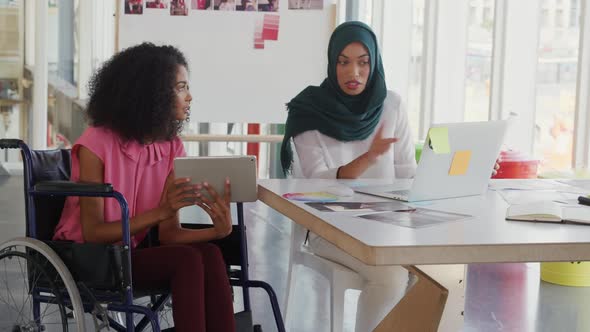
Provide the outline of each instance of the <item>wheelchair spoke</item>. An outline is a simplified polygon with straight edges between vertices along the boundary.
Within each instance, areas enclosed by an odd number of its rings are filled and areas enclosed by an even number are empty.
[[[31,291],[34,289],[38,282],[42,274],[40,273],[35,273],[35,277],[34,281],[30,282],[30,287],[29,291]],[[30,297],[26,297],[25,301],[27,302],[32,300],[33,297],[31,295]],[[25,279],[24,277],[23,279]]]
[[[56,303],[46,302],[45,306],[44,304],[44,309],[42,313],[40,314],[40,318],[47,317],[51,317],[52,315],[60,312],[59,304]],[[49,308],[51,304],[53,304],[52,306],[56,309],[48,313],[47,311]]]
[[[28,294],[26,280],[29,278],[24,277],[21,279],[23,283],[22,292],[22,298],[26,300],[22,303],[21,309],[19,312],[19,317],[23,317],[22,313],[25,308],[28,301],[31,298],[25,295],[27,292]],[[23,268],[22,265],[21,259],[18,259],[18,261],[22,277],[23,276],[27,276],[27,274]],[[15,259],[17,259],[16,256]]]
[[[14,288],[8,284],[8,273],[9,269],[7,263],[8,259],[3,260],[4,272],[3,274],[4,276],[3,284],[6,291],[6,299],[2,298],[1,302],[6,304],[7,306],[3,311],[7,313],[11,318],[16,314],[15,320],[20,324],[23,324],[22,314],[24,307],[17,301],[13,292]],[[19,259],[16,257],[10,257],[13,263]],[[18,263],[20,264],[20,260]]]
[[[6,262],[4,262],[5,269],[4,270],[4,276],[5,274],[4,282],[6,290],[7,297],[10,297],[6,300],[1,301],[5,303],[16,312],[20,311],[17,307],[18,305],[12,293],[8,284],[8,272],[7,274],[8,269],[6,265]],[[11,301],[12,301],[13,305],[8,302],[6,301]]]
[[[169,328],[174,326],[173,321],[172,312],[172,308],[171,299],[170,298],[163,306],[161,310],[156,313],[157,314],[161,329]],[[134,304],[147,307],[153,310],[151,297],[146,297],[139,298],[134,301]],[[145,317],[142,315],[134,315],[134,321],[136,325]],[[152,331],[151,327],[148,325],[144,331]]]
[[[11,247],[10,250],[3,250],[0,254],[0,268],[5,271],[0,271],[0,286],[0,313],[2,317],[0,321],[0,331],[45,331],[51,326],[50,331],[69,331],[65,307],[61,299],[62,295],[58,290],[57,285],[64,285],[58,281],[48,277],[46,268],[48,264],[42,262],[44,258],[41,254],[36,257],[31,255],[31,251],[26,248],[17,247]],[[35,300],[35,296],[40,296],[39,301]],[[53,327],[62,327],[57,329]]]

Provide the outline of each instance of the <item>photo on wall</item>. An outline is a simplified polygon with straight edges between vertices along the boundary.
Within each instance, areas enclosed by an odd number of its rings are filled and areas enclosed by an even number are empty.
[[[212,2],[213,4],[213,0],[191,0],[191,9],[196,10],[211,10],[213,9]]]
[[[124,10],[125,14],[138,15],[144,14],[143,13],[143,0],[125,0],[124,5]]]
[[[188,14],[188,8],[185,2],[185,0],[171,0],[170,5],[170,15],[173,16],[187,16]]]
[[[214,10],[225,11],[235,11],[236,9],[236,4],[235,0],[214,0]]]
[[[151,9],[167,9],[169,0],[150,0],[146,1],[146,8]]]
[[[323,9],[323,4],[324,0],[288,0],[288,9],[295,10],[319,10]]]
[[[236,6],[236,10],[239,11],[257,11],[257,0],[238,0],[238,4]]]
[[[258,5],[258,11],[269,12],[278,12],[279,6],[279,0],[259,0]]]

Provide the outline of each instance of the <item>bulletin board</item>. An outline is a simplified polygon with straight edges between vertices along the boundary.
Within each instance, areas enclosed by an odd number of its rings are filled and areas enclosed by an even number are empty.
[[[143,7],[141,14],[125,14],[125,0],[119,0],[117,39],[119,50],[145,41],[176,46],[185,54],[189,63],[191,92],[193,96],[191,120],[199,122],[265,123],[284,123],[287,114],[285,104],[308,85],[319,85],[326,76],[327,68],[327,48],[330,35],[335,26],[335,6],[332,0],[323,0],[323,9],[303,10],[289,9],[291,0],[279,0],[278,12],[263,12],[204,10],[193,10],[190,5],[199,1],[184,0],[188,9],[185,15],[171,15],[170,9],[154,9]],[[255,49],[255,32],[259,31],[265,15],[279,16],[278,40],[265,40],[262,48]]]

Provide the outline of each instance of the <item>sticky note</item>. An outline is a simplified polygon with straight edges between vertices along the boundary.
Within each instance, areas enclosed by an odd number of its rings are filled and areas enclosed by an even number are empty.
[[[426,142],[430,144],[430,146],[434,153],[439,154],[446,154],[450,153],[450,148],[448,136],[448,128],[444,127],[434,127],[429,130],[426,140]]]
[[[449,175],[454,176],[465,175],[468,169],[471,157],[471,150],[464,150],[462,151],[456,151],[453,156],[453,157],[449,171]]]

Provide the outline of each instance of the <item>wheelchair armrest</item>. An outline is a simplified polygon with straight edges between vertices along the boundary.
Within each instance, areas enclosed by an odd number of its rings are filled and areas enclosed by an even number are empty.
[[[57,194],[62,193],[84,193],[88,194],[95,193],[97,194],[112,193],[114,190],[111,184],[83,183],[79,182],[63,181],[45,181],[39,182],[34,186],[34,191],[40,193],[49,192]]]
[[[124,288],[130,286],[131,276],[131,241],[129,215],[129,211],[127,202],[122,194],[114,190],[111,184],[86,183],[66,181],[43,181],[35,184],[32,191],[28,194],[39,195],[74,196],[97,197],[111,197],[117,200],[121,208],[121,223],[123,239],[122,243],[126,252],[123,255],[124,265],[123,274],[125,282]],[[127,297],[131,298],[130,287],[128,292]]]
[[[6,139],[0,139],[0,149],[18,149],[23,142],[22,140],[18,139],[10,139],[4,138]]]

